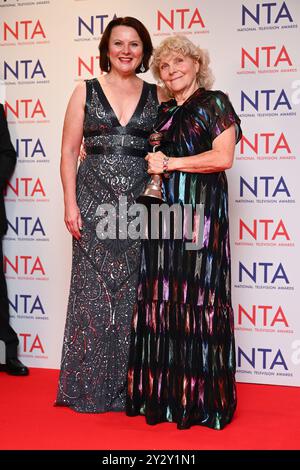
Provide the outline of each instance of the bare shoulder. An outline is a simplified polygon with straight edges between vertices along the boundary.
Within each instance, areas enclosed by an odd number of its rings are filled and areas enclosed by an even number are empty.
[[[100,83],[101,87],[105,87],[106,85],[106,81],[105,79],[106,75],[100,75],[102,76],[97,76],[97,81]]]
[[[81,96],[85,96],[86,92],[86,82],[84,81],[80,81],[76,86],[74,89],[73,94],[75,94]]]
[[[74,89],[70,99],[70,103],[76,103],[76,105],[80,105],[83,107],[84,107],[86,99],[86,85],[85,81],[80,81],[76,86]]]
[[[167,101],[171,98],[170,97],[167,92],[164,88],[158,85],[157,86],[157,94],[159,102],[160,103],[166,101]]]

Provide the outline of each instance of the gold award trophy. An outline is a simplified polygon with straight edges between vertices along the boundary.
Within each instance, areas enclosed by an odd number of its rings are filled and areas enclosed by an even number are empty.
[[[162,193],[162,179],[161,175],[153,174],[149,182],[146,187],[145,191],[138,197],[136,201],[141,204],[147,205],[151,205],[153,203],[160,204],[165,202]],[[155,152],[160,145],[161,140],[163,136],[163,132],[154,132],[149,139],[150,143],[153,147],[153,152]]]

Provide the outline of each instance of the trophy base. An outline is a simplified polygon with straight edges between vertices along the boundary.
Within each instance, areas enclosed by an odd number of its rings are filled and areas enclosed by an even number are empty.
[[[161,198],[154,195],[145,195],[141,194],[136,200],[136,201],[138,204],[142,204],[148,207],[149,206],[153,205],[151,204],[156,204],[160,205],[166,202],[162,199]]]

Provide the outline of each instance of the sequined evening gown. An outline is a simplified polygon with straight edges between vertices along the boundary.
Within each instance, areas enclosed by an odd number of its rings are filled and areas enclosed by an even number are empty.
[[[73,253],[71,283],[64,339],[58,391],[56,405],[68,406],[79,412],[101,412],[124,409],[126,397],[126,378],[128,359],[130,324],[135,296],[140,255],[140,241],[131,239],[101,240],[96,236],[96,229],[100,215],[95,216],[99,204],[107,203],[117,208],[119,203],[119,197],[127,197],[128,209],[144,188],[147,176],[144,158],[148,150],[148,138],[157,115],[158,104],[156,86],[144,82],[140,99],[133,115],[126,126],[121,126],[97,79],[86,80],[86,107],[84,122],[84,136],[87,156],[80,164],[77,177],[77,200],[83,222],[82,237],[80,241],[73,239]]]
[[[175,215],[174,227],[181,225],[183,235],[181,239],[171,239],[143,240],[136,305],[134,307],[129,358],[127,414],[133,416],[140,414],[145,415],[148,425],[165,421],[176,422],[178,428],[183,429],[196,424],[221,429],[231,420],[236,407],[234,327],[230,287],[230,259],[227,182],[225,172],[207,173],[188,173],[175,171],[169,179],[164,179],[164,190],[168,204],[190,205],[192,209],[191,216],[184,210],[182,220]],[[237,141],[241,138],[240,121],[226,95],[219,91],[207,91],[200,88],[180,107],[174,99],[160,106],[155,128],[163,131],[162,151],[171,156],[192,156],[212,149],[212,141],[228,127],[235,123]],[[186,245],[198,236],[199,247],[191,251]],[[187,220],[193,220],[192,231],[187,231]]]

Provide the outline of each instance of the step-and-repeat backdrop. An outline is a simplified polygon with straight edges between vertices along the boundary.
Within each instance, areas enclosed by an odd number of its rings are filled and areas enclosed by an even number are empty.
[[[299,107],[300,99],[299,48],[300,4],[298,0],[275,1],[257,0],[172,0],[144,2],[133,0],[104,2],[97,0],[0,0],[0,100],[4,103],[12,139],[18,154],[16,170],[6,190],[6,200],[9,229],[4,241],[4,265],[8,284],[11,321],[20,338],[20,358],[31,367],[59,368],[70,276],[71,239],[63,224],[63,197],[59,173],[61,135],[65,109],[71,93],[79,80],[99,76],[98,42],[108,22],[116,16],[130,15],[139,18],[147,26],[156,46],[164,37],[178,33],[184,34],[197,44],[209,50],[212,68],[216,79],[214,88],[227,92],[242,121],[244,137],[236,149],[235,164],[229,172],[233,302],[235,314],[238,381],[300,386],[299,258],[300,247],[297,241],[300,190]],[[154,82],[149,71],[144,79]]]

